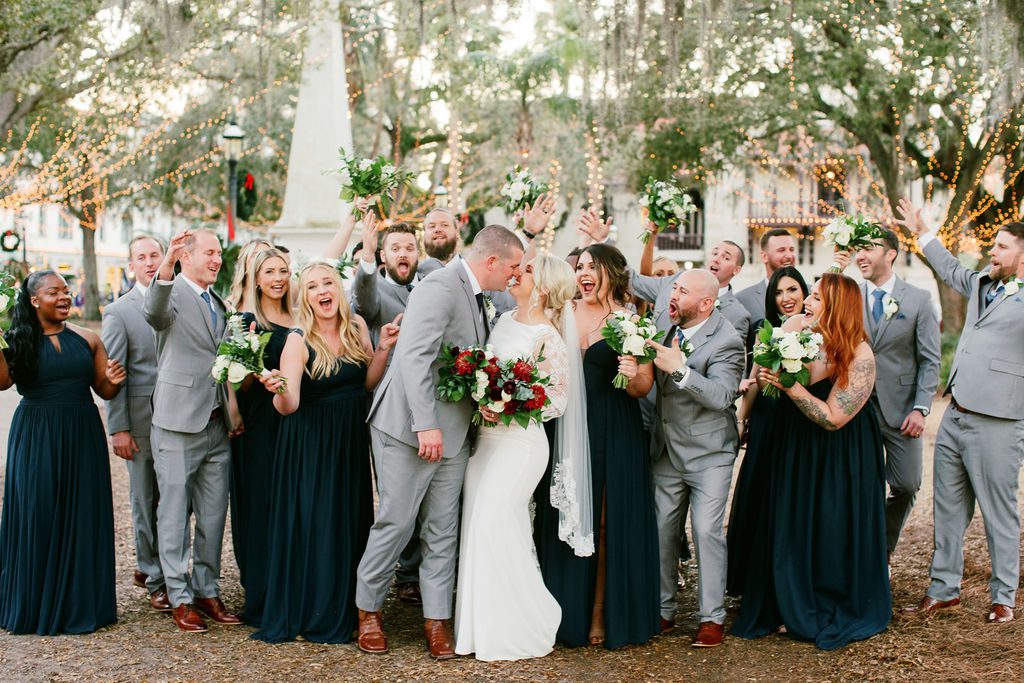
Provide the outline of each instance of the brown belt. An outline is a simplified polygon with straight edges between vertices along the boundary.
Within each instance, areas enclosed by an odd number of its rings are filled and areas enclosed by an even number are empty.
[[[222,410],[219,406],[211,411],[209,419],[210,423],[221,419],[222,415]]]
[[[962,406],[951,396],[951,406],[959,412],[966,414],[978,414],[974,412]]]

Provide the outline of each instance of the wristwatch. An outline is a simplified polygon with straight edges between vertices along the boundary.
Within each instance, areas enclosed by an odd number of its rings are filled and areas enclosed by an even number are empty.
[[[520,228],[520,229],[524,236],[525,236],[529,239],[532,240],[536,238],[536,234],[528,231],[524,228]]]
[[[670,373],[669,376],[674,383],[678,384],[684,380],[687,374],[688,367],[684,366],[684,367]]]
[[[927,418],[931,412],[929,407],[915,406],[913,410],[918,410],[923,416],[923,417]]]

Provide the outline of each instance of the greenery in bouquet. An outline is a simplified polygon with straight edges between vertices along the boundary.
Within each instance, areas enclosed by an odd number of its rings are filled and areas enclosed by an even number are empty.
[[[409,183],[412,178],[412,173],[396,166],[381,155],[374,159],[364,158],[346,154],[344,148],[339,148],[339,154],[342,165],[336,172],[341,178],[340,198],[347,202],[353,202],[357,197],[376,198],[375,210],[381,219],[386,216],[395,191]],[[362,218],[362,211],[356,208],[352,208],[357,219]]]
[[[544,360],[542,348],[536,359],[519,359],[490,363],[474,374],[474,383],[471,396],[479,406],[497,413],[499,422],[507,426],[514,422],[526,429],[531,422],[543,423],[543,408],[551,402],[546,390],[551,378],[537,367]],[[480,411],[475,411],[472,418],[474,425],[493,426],[497,424],[484,420]]]
[[[647,218],[655,227],[655,233],[646,228],[641,234],[640,238],[643,243],[647,244],[654,235],[666,229],[677,226],[697,210],[690,197],[673,183],[649,178],[638,201],[641,207],[647,208]]]
[[[873,247],[876,240],[884,237],[884,230],[880,224],[872,221],[860,213],[854,216],[844,214],[836,217],[823,229],[823,237],[834,249],[852,252]],[[842,268],[839,264],[833,263],[828,272],[841,272]]]
[[[6,316],[7,312],[11,309],[17,300],[18,293],[15,287],[16,278],[11,273],[4,271],[0,271],[0,316]],[[8,348],[8,344],[2,334],[2,330],[0,330],[0,350]]]
[[[780,327],[774,327],[766,320],[757,335],[757,341],[753,350],[753,363],[769,369],[779,374],[779,382],[788,389],[797,383],[806,386],[811,378],[806,364],[816,359],[823,341],[822,335],[809,330],[787,331]],[[781,393],[775,385],[765,384],[762,389],[763,394],[770,397],[778,397]]]
[[[652,361],[656,356],[656,351],[645,344],[647,340],[658,341],[664,336],[664,332],[658,330],[651,316],[644,316],[626,311],[615,311],[609,317],[601,332],[602,336],[613,350],[620,355],[632,355],[642,364]],[[613,386],[620,389],[625,389],[629,380],[619,372],[613,380]]]
[[[489,349],[471,345],[463,347],[452,345],[443,348],[440,357],[441,363],[436,392],[438,399],[447,402],[457,402],[470,395],[477,381],[477,373],[495,373],[499,371],[497,359]]]
[[[234,313],[229,315],[227,324],[231,334],[220,343],[211,373],[216,383],[221,384],[228,381],[236,391],[249,374],[266,374],[264,355],[266,347],[271,337],[271,332],[260,333],[244,330],[241,315]],[[285,391],[285,385],[281,384],[280,392]]]
[[[506,212],[517,216],[517,221],[527,206],[532,207],[540,195],[548,191],[549,187],[548,183],[539,180],[528,170],[522,169],[520,165],[515,165],[512,172],[506,174],[504,183],[500,190],[501,206]]]
[[[352,271],[357,265],[356,260],[349,254],[342,254],[342,256],[337,259],[335,266],[337,272],[342,280],[346,280],[349,278]]]

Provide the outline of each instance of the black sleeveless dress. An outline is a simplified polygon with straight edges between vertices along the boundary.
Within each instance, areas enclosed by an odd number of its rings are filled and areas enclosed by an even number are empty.
[[[267,587],[260,629],[251,638],[268,642],[285,642],[300,636],[315,643],[348,643],[358,622],[355,601],[356,570],[364,549],[373,517],[368,428],[366,424],[368,400],[365,388],[366,365],[343,363],[333,375],[319,379],[303,376],[299,410],[281,419],[271,479],[272,491],[267,527]],[[307,372],[315,359],[311,348]]]
[[[94,375],[94,360],[87,341],[68,327],[57,334],[60,351],[45,337],[40,348],[38,376],[30,383],[16,386],[23,397],[11,421],[0,537],[0,627],[15,633],[33,633],[44,635],[89,633],[116,621],[112,495],[106,435],[90,390]]]
[[[887,571],[884,505],[885,486],[883,448],[877,419],[869,403],[840,430],[828,431],[811,422],[785,394],[777,403],[777,425],[772,438],[763,443],[763,455],[771,459],[765,510],[752,537],[759,541],[750,548],[740,612],[731,632],[739,637],[752,638],[770,634],[785,624],[790,637],[813,642],[821,649],[834,649],[881,632],[887,627],[891,616],[891,597]],[[833,386],[827,378],[808,387],[814,396],[825,401]]]
[[[644,431],[638,400],[611,385],[618,368],[618,356],[603,339],[588,347],[583,357],[593,485],[595,548],[601,519],[601,500],[605,500],[606,553],[605,562],[604,646],[610,649],[645,643],[659,633],[659,552],[648,441]],[[562,607],[562,620],[557,636],[558,642],[573,647],[588,646],[599,556],[577,557],[568,545],[558,539],[558,512],[550,505],[550,464],[534,495],[536,508],[535,543],[545,584]]]

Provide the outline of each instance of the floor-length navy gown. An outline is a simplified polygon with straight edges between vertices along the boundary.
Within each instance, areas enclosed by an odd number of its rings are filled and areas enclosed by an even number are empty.
[[[765,444],[765,453],[771,460],[768,512],[760,521],[755,537],[764,540],[750,549],[740,612],[732,630],[735,635],[751,638],[768,635],[784,624],[790,637],[814,642],[821,649],[833,649],[884,631],[891,618],[891,598],[887,572],[884,506],[885,484],[882,442],[877,420],[869,403],[840,430],[828,431],[811,422],[788,397],[782,396],[777,404],[777,427],[773,438]],[[825,401],[833,385],[826,378],[808,387],[813,395]]]
[[[585,350],[583,360],[587,399],[587,415],[591,454],[594,510],[595,548],[600,527],[601,501],[605,500],[606,555],[604,613],[605,647],[612,648],[645,643],[659,632],[659,554],[648,441],[645,436],[638,400],[611,385],[618,370],[618,356],[602,339]],[[589,557],[577,557],[568,545],[558,539],[558,512],[550,505],[550,464],[534,495],[536,509],[535,530],[536,548],[545,583],[562,608],[562,620],[557,636],[558,642],[573,647],[588,645],[598,565],[598,552]]]
[[[240,616],[250,625],[258,627],[262,616],[267,577],[267,524],[270,508],[273,465],[281,416],[273,406],[273,395],[255,380],[248,390],[237,392],[238,405],[245,429],[244,433],[232,441],[231,520],[233,547],[245,596],[245,606]],[[272,332],[265,351],[265,367],[270,370],[280,369],[280,359],[289,332],[288,328],[271,323],[269,331],[258,327],[257,332]],[[246,330],[255,319],[252,313],[242,313],[243,325]]]
[[[316,643],[348,643],[357,624],[355,601],[356,568],[363,553],[372,521],[372,500],[369,437],[366,421],[368,399],[364,385],[367,366],[343,363],[333,375],[319,379],[303,376],[299,410],[282,418],[272,476],[273,488],[267,539],[268,580],[261,627],[252,637],[269,642],[284,642],[300,636]],[[312,348],[307,370],[315,360]]]
[[[87,341],[68,327],[55,336],[60,346],[59,352],[49,338],[42,339],[37,378],[16,387],[23,397],[14,414],[10,427],[2,519],[0,523],[0,627],[11,632],[45,635],[89,633],[116,621],[112,495],[106,435],[90,389],[94,376],[94,360]]]

